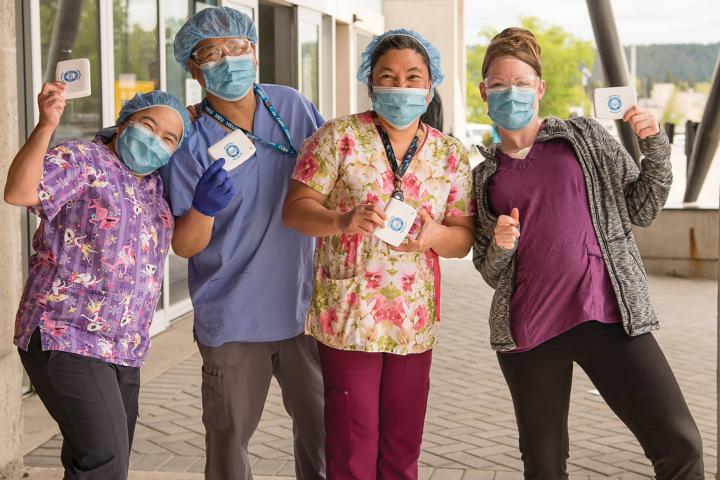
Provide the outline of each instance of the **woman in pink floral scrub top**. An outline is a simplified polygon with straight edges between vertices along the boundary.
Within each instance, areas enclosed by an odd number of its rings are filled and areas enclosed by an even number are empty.
[[[47,150],[64,109],[63,83],[46,83],[38,97],[40,121],[10,167],[4,195],[9,204],[28,207],[42,219],[32,241],[35,254],[31,257],[28,278],[17,315],[15,337],[21,360],[41,400],[58,424],[64,438],[61,459],[65,469],[65,478],[126,479],[130,449],[137,413],[139,370],[149,346],[149,329],[161,290],[163,271],[174,223],[157,169],[166,162],[182,140],[189,121],[184,106],[174,96],[158,91],[136,96],[124,106],[107,144],[100,135],[92,141],[70,140]]]
[[[284,216],[286,225],[318,238],[315,259],[315,283],[305,331],[318,340],[325,390],[325,416],[328,479],[372,478],[415,479],[428,392],[431,351],[436,342],[439,319],[440,284],[438,257],[465,257],[472,243],[474,207],[469,163],[466,150],[459,142],[419,121],[432,95],[432,88],[442,81],[438,51],[417,32],[396,29],[375,38],[364,54],[358,79],[369,86],[374,110],[329,121],[303,145],[286,202]],[[402,200],[419,213],[407,240],[396,249],[373,235],[374,229],[385,225],[384,207],[392,197]]]

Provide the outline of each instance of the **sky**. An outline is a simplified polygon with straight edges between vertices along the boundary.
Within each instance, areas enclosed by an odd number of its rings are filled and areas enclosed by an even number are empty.
[[[620,40],[623,45],[671,43],[711,43],[720,42],[720,0],[611,0]],[[467,44],[474,44],[480,41],[477,33],[481,28],[492,27],[499,30],[519,23],[519,18],[523,16],[534,16],[540,18],[545,23],[562,27],[581,39],[594,41],[592,29],[585,0],[465,0],[465,24]]]

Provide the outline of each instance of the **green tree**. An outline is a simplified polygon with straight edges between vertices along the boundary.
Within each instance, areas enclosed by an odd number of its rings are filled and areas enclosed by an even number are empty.
[[[540,102],[540,117],[555,116],[566,118],[569,114],[571,106],[582,106],[586,112],[590,110],[590,102],[582,84],[581,66],[585,66],[591,71],[595,55],[591,42],[580,40],[560,27],[545,24],[535,17],[522,17],[520,25],[534,33],[542,49],[543,76],[547,84],[546,94]],[[487,108],[480,95],[478,87],[482,75],[481,68],[487,46],[491,38],[499,32],[493,29],[484,29],[479,33],[483,40],[480,44],[467,47],[467,113],[468,121],[487,124],[492,122],[487,115]]]
[[[678,92],[678,88],[674,87],[670,98],[662,115],[661,119],[661,123],[664,124],[670,123],[678,125],[684,121],[684,114],[679,104]]]

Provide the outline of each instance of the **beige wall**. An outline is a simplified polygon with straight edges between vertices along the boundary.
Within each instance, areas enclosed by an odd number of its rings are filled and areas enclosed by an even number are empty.
[[[18,304],[22,278],[21,263],[22,259],[21,210],[0,202],[0,231],[4,232],[3,239],[0,244],[0,306],[0,356],[0,438],[0,479],[19,478],[21,463],[22,418],[21,411],[21,371],[17,354],[13,342],[14,314]],[[11,0],[0,0],[0,65],[6,66],[0,69],[0,149],[0,183],[3,187],[8,167],[17,149],[18,133],[18,94],[16,68],[7,67],[17,65],[17,56],[15,29],[15,3]]]
[[[444,114],[444,130],[458,136],[465,130],[465,110],[466,60],[464,40],[464,0],[383,0],[383,9],[386,29],[407,28],[418,31],[441,51],[442,67],[445,77],[443,84],[439,88],[439,93],[442,99]]]
[[[634,233],[647,271],[652,274],[669,275],[691,278],[717,279],[718,273],[719,229],[718,210],[705,210],[679,209],[663,211],[650,228],[635,228]]]

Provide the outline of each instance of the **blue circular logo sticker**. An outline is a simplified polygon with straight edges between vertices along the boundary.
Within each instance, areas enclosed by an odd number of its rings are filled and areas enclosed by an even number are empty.
[[[622,100],[620,96],[616,95],[613,95],[609,97],[608,102],[608,107],[611,113],[617,113],[621,111],[622,107]]]
[[[79,70],[69,70],[62,73],[61,77],[62,81],[66,83],[71,83],[77,81],[80,77],[81,75]]]
[[[224,150],[226,154],[230,159],[234,159],[238,157],[241,153],[241,151],[237,144],[231,143],[227,145],[226,146]]]
[[[392,217],[389,221],[389,226],[391,230],[395,232],[398,232],[402,231],[405,227],[406,223],[402,218],[398,217]]]

